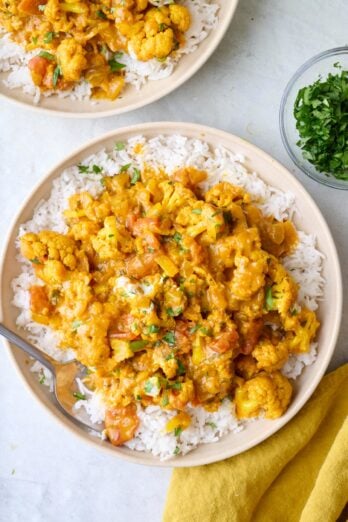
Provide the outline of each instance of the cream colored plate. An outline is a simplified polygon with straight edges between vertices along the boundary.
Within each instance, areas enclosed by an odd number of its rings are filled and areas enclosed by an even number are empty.
[[[215,443],[202,445],[192,452],[166,462],[161,462],[149,454],[140,453],[124,448],[117,448],[106,442],[84,433],[74,426],[56,410],[45,387],[39,384],[36,376],[31,373],[24,354],[15,348],[10,351],[16,367],[31,391],[53,416],[83,440],[91,442],[95,447],[105,450],[110,456],[117,456],[137,463],[160,466],[192,466],[205,464],[224,459],[242,452],[256,445],[274,433],[287,423],[307,401],[317,386],[328,365],[333,353],[340,325],[342,304],[342,288],[340,267],[335,246],[327,225],[317,206],[302,186],[286,169],[264,152],[240,138],[215,129],[186,123],[161,123],[143,124],[117,130],[91,142],[68,157],[48,174],[46,178],[36,187],[23,206],[11,227],[1,266],[1,313],[4,324],[16,330],[15,321],[19,311],[11,303],[13,296],[10,285],[12,280],[21,270],[16,258],[15,239],[18,232],[18,226],[32,217],[33,210],[42,198],[47,198],[51,190],[53,179],[59,176],[63,170],[82,161],[85,157],[97,152],[102,148],[111,148],[116,141],[123,141],[135,135],[142,134],[148,138],[161,134],[168,135],[177,133],[205,140],[213,146],[221,145],[235,152],[245,154],[247,168],[257,172],[268,183],[285,191],[290,191],[296,195],[297,216],[296,225],[305,232],[315,234],[318,240],[318,247],[325,256],[323,275],[325,279],[325,294],[319,310],[319,317],[322,323],[319,335],[319,352],[315,363],[307,368],[301,377],[296,382],[294,398],[286,414],[275,421],[260,420],[250,424],[243,432],[228,435]]]
[[[161,80],[147,82],[141,90],[137,90],[132,86],[128,84],[120,99],[113,101],[102,101],[96,104],[89,100],[81,102],[68,99],[62,99],[55,96],[47,98],[42,97],[39,105],[34,104],[31,96],[27,95],[20,89],[10,89],[4,85],[3,80],[7,78],[7,73],[0,73],[0,95],[10,100],[39,112],[48,112],[54,115],[75,118],[93,118],[110,116],[131,111],[149,104],[169,94],[193,76],[208,59],[214,51],[222,39],[232,19],[239,0],[217,0],[221,7],[218,13],[218,24],[200,44],[196,51],[182,57],[169,77]]]

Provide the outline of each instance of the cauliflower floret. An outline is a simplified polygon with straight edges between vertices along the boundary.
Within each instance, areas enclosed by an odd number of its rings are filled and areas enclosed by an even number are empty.
[[[270,310],[277,310],[282,317],[286,316],[295,303],[296,301],[298,289],[297,285],[293,279],[289,275],[286,270],[275,258],[271,257],[271,262],[269,266],[269,274],[274,282],[269,291],[268,300],[266,294],[266,307]]]
[[[262,373],[247,381],[235,390],[235,399],[236,413],[239,418],[246,418],[255,417],[264,412],[266,418],[273,419],[280,417],[286,410],[289,404],[292,394],[292,388],[288,379],[279,372],[275,372],[271,374]]]
[[[235,261],[235,268],[231,282],[229,284],[229,288],[232,295],[234,297],[241,300],[246,300],[251,298],[264,284],[265,278],[265,274],[267,270],[267,255],[261,251],[256,251],[251,254],[250,258],[236,254]]]
[[[77,262],[75,254],[76,254],[76,244],[73,239],[53,231],[42,231],[37,234],[29,233],[22,236],[20,240],[21,253],[26,258],[37,264],[41,264],[48,260],[52,260],[61,261],[65,266],[71,270],[75,270]]]
[[[62,41],[57,49],[57,57],[64,80],[73,82],[80,81],[82,72],[87,66],[87,60],[85,57],[85,53],[86,53],[81,44],[77,43],[73,38],[69,38]]]
[[[147,61],[154,58],[160,59],[164,59],[171,53],[175,46],[175,42],[173,30],[169,28],[163,31],[148,37],[144,37],[142,32],[130,39],[130,50],[136,54],[138,59],[142,61]]]
[[[258,369],[256,360],[250,355],[244,355],[237,357],[234,361],[235,367],[235,371],[237,375],[242,377],[247,380],[252,378],[258,373]]]
[[[252,353],[252,356],[256,359],[257,363],[257,368],[260,370],[264,370],[270,372],[281,369],[288,358],[288,350],[286,342],[280,342],[274,346],[271,341],[267,339],[263,339],[257,344]]]
[[[188,9],[184,6],[175,4],[169,6],[170,17],[172,24],[176,26],[180,32],[185,32],[189,29],[191,22],[190,14]]]
[[[246,194],[242,188],[231,184],[227,182],[220,182],[207,191],[205,195],[205,201],[213,204],[217,206],[226,208],[231,205],[234,201],[239,200],[245,200],[250,198],[248,194]]]
[[[60,11],[60,4],[59,0],[48,0],[45,6],[44,13],[46,19],[52,22],[53,22],[58,19],[59,19]]]
[[[169,394],[169,403],[171,407],[175,409],[182,410],[187,404],[193,400],[195,396],[195,392],[194,387],[192,380],[187,378],[185,382],[181,383],[177,383],[176,388],[172,390]]]
[[[313,340],[320,325],[319,321],[318,321],[314,312],[304,308],[296,315],[292,316],[288,315],[284,321],[284,329],[288,332],[287,337],[287,343],[291,352],[300,353],[309,352],[310,344]]]
[[[163,306],[166,311],[166,314],[172,317],[176,317],[180,315],[183,311],[187,303],[187,299],[185,295],[175,283],[175,282],[170,279],[168,279],[164,284]]]

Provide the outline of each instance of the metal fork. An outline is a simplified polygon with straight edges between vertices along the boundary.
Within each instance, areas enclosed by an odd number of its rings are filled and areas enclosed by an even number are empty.
[[[76,378],[83,378],[86,374],[87,368],[77,361],[73,360],[66,363],[60,363],[41,351],[37,348],[0,323],[0,334],[12,343],[45,366],[52,374],[54,386],[53,401],[58,410],[74,424],[87,432],[91,432],[91,430],[100,434],[104,430],[104,425],[93,424],[88,418],[87,413],[85,417],[72,408],[76,402],[76,398],[74,394],[77,390]]]

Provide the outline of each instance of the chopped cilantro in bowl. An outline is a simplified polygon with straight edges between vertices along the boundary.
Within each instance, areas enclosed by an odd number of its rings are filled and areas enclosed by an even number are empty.
[[[306,174],[313,179],[331,187],[348,190],[348,47],[342,47],[321,53],[308,61],[298,69],[286,87],[281,103],[280,112],[280,127],[283,143],[289,155],[296,165]]]

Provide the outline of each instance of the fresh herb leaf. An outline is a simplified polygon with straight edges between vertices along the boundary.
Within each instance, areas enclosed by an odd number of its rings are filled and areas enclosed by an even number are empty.
[[[168,345],[173,346],[175,345],[175,335],[174,331],[168,331],[163,337],[163,341],[165,341]]]
[[[116,152],[117,151],[121,151],[125,149],[125,144],[122,142],[117,142],[115,145]]]
[[[107,17],[105,13],[101,10],[100,9],[96,11],[97,16],[101,19],[107,19]]]
[[[43,50],[39,52],[39,57],[41,57],[51,61],[53,61],[55,60],[55,56],[52,54],[46,51]]]
[[[176,359],[178,365],[178,369],[177,373],[180,377],[181,376],[186,374],[186,369],[184,365],[180,359]]]
[[[178,455],[180,451],[180,449],[177,445],[173,453],[174,455]]]
[[[61,74],[61,69],[59,65],[57,65],[54,70],[52,80],[53,87],[56,87],[59,77]]]
[[[43,374],[42,374],[39,380],[39,382],[41,385],[44,384],[44,383],[46,379],[45,375]]]
[[[140,180],[141,176],[139,169],[135,168],[134,167],[130,182],[132,186],[133,185],[135,184]]]
[[[169,401],[168,394],[164,394],[161,402],[161,406],[164,407],[168,405],[169,403]]]
[[[160,327],[156,325],[152,324],[147,327],[147,332],[150,334],[158,333],[160,331]]]
[[[108,63],[110,68],[112,72],[116,72],[121,70],[126,67],[126,65],[119,62],[113,58],[109,60],[108,59]]]
[[[52,32],[49,32],[45,33],[43,41],[47,44],[52,42],[52,40],[56,37],[56,33],[51,31]]]
[[[196,333],[199,329],[200,327],[201,326],[197,324],[190,328],[189,333],[192,334]]]
[[[144,386],[144,391],[147,393],[151,393],[152,389],[153,389],[153,385],[150,380],[146,382]]]
[[[73,395],[77,400],[86,400],[86,396],[83,394],[79,392],[74,392]]]
[[[82,322],[78,320],[75,320],[71,325],[71,329],[72,327],[73,332],[76,332],[78,328],[82,325]]]
[[[201,215],[202,213],[202,209],[196,208],[198,209],[193,209],[192,212],[194,214]]]
[[[182,235],[178,232],[176,231],[172,237],[172,238],[176,243],[180,243],[180,242],[182,239]]]
[[[131,167],[131,163],[127,163],[129,164],[126,164],[122,166],[121,165],[120,172],[121,173],[125,172]]]
[[[129,344],[130,349],[134,352],[142,350],[149,344],[149,341],[145,340],[136,340],[134,341],[130,341]]]
[[[174,429],[174,435],[177,437],[181,435],[179,434],[181,434],[183,430],[181,426],[179,426]]]
[[[30,258],[30,262],[34,264],[42,264],[38,258],[36,257],[31,259]]]
[[[94,164],[92,167],[92,169],[93,173],[94,173],[98,174],[102,172],[102,168],[99,166]]]
[[[171,389],[180,390],[182,389],[182,384],[180,382],[176,382],[169,385],[169,386]]]
[[[267,311],[270,311],[274,309],[274,299],[272,291],[272,287],[268,286],[266,287],[265,296],[265,307]]]
[[[213,422],[208,421],[208,422],[205,423],[206,425],[211,427],[213,429],[217,429],[217,425]]]
[[[81,173],[88,173],[89,171],[89,166],[84,165],[80,164],[78,165],[77,166],[80,174]]]
[[[166,309],[167,316],[168,315],[172,317],[176,317],[180,315],[183,311],[183,308],[181,307],[177,307],[179,308],[174,309],[171,307],[170,307]]]
[[[325,80],[320,78],[312,84],[300,89],[294,104],[294,115],[299,136],[298,146],[302,149],[303,157],[315,166],[318,171],[342,180],[348,180],[348,70],[341,70],[336,74],[329,73]]]

